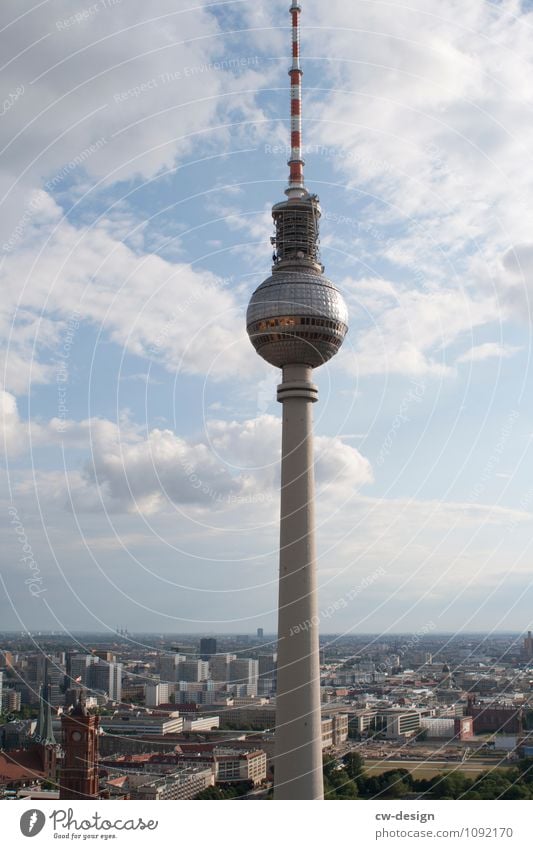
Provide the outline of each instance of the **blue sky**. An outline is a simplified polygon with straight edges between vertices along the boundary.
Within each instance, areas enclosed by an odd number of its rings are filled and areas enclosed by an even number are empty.
[[[275,392],[278,375],[255,355],[246,337],[244,318],[249,296],[270,271],[271,205],[282,198],[287,173],[289,21],[286,2],[197,4],[122,2],[18,4],[2,4],[3,74],[0,249],[4,459],[4,546],[0,556],[3,628],[103,629],[126,623],[131,630],[233,632],[275,627],[280,424]],[[419,0],[410,4],[306,0],[303,7],[304,127],[307,184],[320,195],[322,259],[350,306],[350,331],[340,355],[316,373],[321,401],[315,408],[321,608],[338,605],[321,623],[322,631],[525,629],[531,622],[530,562],[533,524],[531,350],[533,74],[532,17],[528,4]]]

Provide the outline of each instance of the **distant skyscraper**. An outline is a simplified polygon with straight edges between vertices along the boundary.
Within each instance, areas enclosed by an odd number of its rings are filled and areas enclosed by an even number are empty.
[[[72,687],[72,684],[79,683],[86,685],[88,680],[88,668],[98,661],[97,657],[91,654],[70,654],[67,658],[66,668],[67,676],[67,689]]]
[[[263,655],[259,655],[258,660],[258,695],[268,695],[275,694],[277,689],[277,653]]]
[[[202,638],[200,641],[200,655],[202,660],[208,660],[211,656],[216,654],[217,650],[217,642],[215,638]]]
[[[12,666],[13,660],[13,656],[10,651],[6,651],[0,650],[0,668],[3,668]]]
[[[180,680],[180,666],[186,659],[185,655],[177,653],[176,654],[164,655],[160,657],[159,662],[160,678],[162,682],[167,682],[174,683]]]
[[[278,681],[274,794],[276,799],[323,799],[318,627],[311,623],[319,622],[318,613],[315,538],[312,427],[312,404],[318,400],[318,390],[312,381],[313,369],[326,362],[338,352],[347,331],[347,308],[336,287],[324,276],[318,248],[318,222],[321,214],[317,196],[308,192],[304,184],[301,129],[301,70],[299,60],[299,2],[293,0],[290,11],[292,20],[291,111],[291,145],[289,185],[286,191],[287,200],[276,204],[272,211],[276,230],[272,274],[253,294],[247,311],[247,332],[256,350],[268,363],[282,369],[282,382],[278,389],[278,400],[283,404],[282,437],[280,565],[278,623]]]
[[[206,680],[209,674],[209,666],[207,661],[189,659],[181,663],[179,667],[179,680],[186,682],[198,682]]]
[[[91,689],[101,691],[107,693],[111,701],[120,702],[122,697],[122,664],[113,662],[99,660],[88,667],[87,686]]]
[[[11,713],[21,711],[21,693],[13,689],[4,688],[2,698],[2,708],[5,713]]]
[[[533,641],[532,632],[528,631],[527,635],[524,639],[523,644],[523,653],[526,658],[529,659],[533,657]]]
[[[236,655],[228,654],[218,654],[211,657],[208,662],[209,670],[209,676],[213,681],[226,682],[229,677],[230,662],[236,659]]]
[[[147,707],[156,707],[161,704],[165,704],[170,702],[170,695],[174,693],[175,689],[174,685],[167,682],[157,682],[151,683],[151,682],[146,685],[145,703]]]
[[[264,632],[263,628],[257,628],[257,638],[259,639],[263,639],[264,633]]]
[[[248,696],[253,696],[257,695],[258,683],[258,671],[259,665],[257,660],[248,658],[238,658],[231,661],[229,667],[229,686],[232,690],[236,690],[237,695]]]

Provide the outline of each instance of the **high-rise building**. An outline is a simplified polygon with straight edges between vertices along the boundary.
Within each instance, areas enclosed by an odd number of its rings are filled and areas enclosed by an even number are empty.
[[[189,659],[179,664],[179,680],[186,682],[198,682],[206,680],[209,674],[209,665],[207,661]]]
[[[66,669],[67,689],[76,683],[86,686],[88,679],[88,671],[91,666],[98,661],[97,656],[90,654],[69,654],[67,657]]]
[[[38,701],[40,685],[44,682],[46,676],[47,658],[45,654],[41,652],[27,656],[27,670],[26,674],[28,681],[32,684],[37,685],[35,688],[35,701]]]
[[[98,779],[98,716],[89,714],[86,709],[84,692],[82,690],[78,701],[72,712],[62,714],[62,727],[64,758],[63,766],[60,776],[60,800],[77,799],[98,799],[99,784]]]
[[[278,681],[274,794],[277,799],[323,799],[318,628],[312,623],[319,622],[317,601],[312,430],[312,404],[318,400],[318,391],[312,380],[313,369],[325,363],[337,353],[347,332],[347,308],[337,289],[324,275],[319,253],[318,224],[321,212],[317,196],[308,192],[304,184],[301,129],[301,71],[299,59],[299,19],[301,8],[297,0],[292,0],[290,11],[292,23],[292,65],[289,72],[291,87],[291,146],[289,182],[286,200],[275,205],[272,211],[275,229],[272,275],[254,291],[247,312],[247,331],[256,352],[272,365],[282,369],[282,379],[277,398],[283,404],[282,433],[280,560],[278,622]]]
[[[166,682],[151,682],[146,684],[145,703],[146,707],[156,707],[161,704],[166,704],[170,702],[170,697],[174,692],[175,688],[173,684]]]
[[[212,655],[216,655],[217,647],[217,642],[215,638],[201,638],[200,643],[200,655],[202,660],[208,660]]]
[[[0,668],[5,668],[13,666],[13,655],[10,651],[6,651],[0,650]]]
[[[257,628],[257,638],[259,639],[263,639],[264,635],[264,629],[262,628]]]
[[[527,635],[524,639],[523,644],[523,654],[525,658],[529,659],[533,657],[533,641],[532,632],[528,631]]]
[[[277,688],[277,653],[271,653],[273,654],[259,655],[258,660],[258,695],[275,695]]]
[[[98,659],[96,663],[91,664],[88,668],[88,673],[86,677],[88,688],[100,691],[106,693],[111,701],[120,702],[122,697],[122,663],[109,662]]]
[[[209,668],[209,675],[212,680],[216,681],[225,682],[229,680],[229,671],[231,662],[236,659],[236,655],[232,654],[219,654],[210,658],[208,662]]]
[[[21,696],[20,692],[13,689],[4,688],[2,692],[2,707],[3,711],[10,714],[21,710]]]
[[[253,696],[257,695],[258,683],[258,660],[247,658],[237,658],[230,662],[229,669],[228,687],[239,696]]]
[[[180,680],[180,664],[184,662],[186,659],[185,655],[178,653],[174,653],[176,654],[164,655],[159,658],[159,667],[161,682],[167,682],[174,683]]]

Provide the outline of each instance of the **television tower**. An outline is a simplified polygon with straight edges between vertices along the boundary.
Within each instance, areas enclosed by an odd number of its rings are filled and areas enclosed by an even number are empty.
[[[318,400],[318,391],[312,380],[313,370],[337,354],[347,332],[347,308],[338,290],[323,274],[324,268],[320,261],[318,223],[321,214],[318,197],[305,189],[302,152],[301,70],[299,52],[299,18],[302,7],[294,0],[290,9],[292,24],[291,109],[291,149],[287,200],[275,204],[272,211],[275,228],[272,274],[252,294],[247,313],[247,331],[255,349],[268,363],[282,369],[282,383],[278,386],[277,399],[283,406],[282,432],[279,599],[278,620],[278,677],[276,723],[274,797],[280,800],[323,799],[318,614],[315,539],[312,425],[312,404]]]

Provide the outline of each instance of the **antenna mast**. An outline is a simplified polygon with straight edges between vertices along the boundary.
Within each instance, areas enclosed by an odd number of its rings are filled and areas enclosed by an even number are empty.
[[[304,197],[307,193],[304,183],[302,149],[302,78],[303,72],[300,66],[300,38],[299,17],[302,9],[297,0],[293,0],[290,10],[292,25],[292,65],[289,71],[291,86],[291,157],[288,163],[289,167],[289,183],[286,193],[288,197]]]

